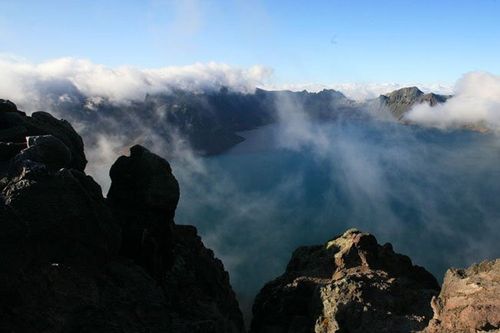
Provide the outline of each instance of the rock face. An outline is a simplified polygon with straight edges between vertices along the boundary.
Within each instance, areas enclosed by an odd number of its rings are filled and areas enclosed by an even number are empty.
[[[121,250],[121,255],[132,259],[147,270],[151,275],[160,280],[172,261],[173,235],[173,229],[175,211],[179,198],[179,185],[172,173],[168,162],[140,146],[135,146],[130,149],[130,157],[121,156],[111,168],[110,175],[112,182],[108,195],[108,201],[117,219],[121,224],[123,240]]]
[[[108,202],[104,199],[99,185],[83,172],[86,161],[81,139],[67,122],[58,120],[46,113],[36,112],[31,118],[19,111],[12,102],[0,100],[0,257],[0,332],[243,332],[242,316],[222,263],[203,245],[194,227],[175,225],[173,219],[179,195],[179,187],[168,163],[141,146],[132,147],[130,157],[119,158],[111,171],[113,181]]]
[[[435,278],[422,267],[412,265],[411,260],[407,257],[394,252],[390,244],[378,245],[374,236],[352,229],[324,245],[297,248],[284,274],[266,285],[257,296],[253,308],[254,316],[251,327],[252,332],[414,332],[425,328],[432,315],[430,299],[439,292],[439,286]]]
[[[228,273],[224,271],[223,263],[214,257],[213,251],[205,248],[194,226],[174,225],[174,242],[172,267],[167,271],[163,286],[166,291],[166,297],[172,309],[172,316],[178,319],[173,322],[173,332],[243,332],[243,318],[233,291],[230,286]]]
[[[425,332],[430,333],[452,333],[500,332],[500,258],[492,261],[486,261],[472,266],[465,270],[461,269],[451,269],[446,273],[442,289],[438,297],[433,298],[432,305],[434,312],[434,316]]]

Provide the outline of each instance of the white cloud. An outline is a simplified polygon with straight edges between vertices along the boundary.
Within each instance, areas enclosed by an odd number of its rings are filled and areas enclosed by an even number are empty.
[[[273,69],[260,65],[242,68],[214,62],[193,64],[184,66],[170,66],[161,68],[141,69],[129,66],[113,68],[83,59],[64,57],[36,64],[14,56],[2,55],[0,59],[0,73],[3,79],[0,83],[0,98],[9,98],[22,107],[31,110],[49,107],[48,101],[57,99],[66,100],[80,96],[85,97],[91,105],[103,98],[116,103],[143,100],[146,94],[153,94],[178,89],[201,92],[226,86],[235,91],[251,92],[257,87],[272,90],[290,90],[294,91],[307,90],[313,92],[325,89],[334,89],[342,92],[349,98],[360,101],[378,96],[406,86],[416,85],[425,92],[433,92],[447,94],[453,93],[451,87],[445,85],[433,84],[364,83],[300,84],[273,84],[272,79]]]
[[[79,93],[88,98],[104,97],[113,102],[125,102],[144,99],[146,94],[151,93],[167,92],[172,89],[182,89],[196,91],[215,89],[226,86],[236,91],[249,92],[254,90],[256,86],[262,86],[272,73],[271,69],[258,65],[247,68],[239,68],[220,63],[197,63],[192,65],[175,67],[175,66],[152,69],[141,69],[125,66],[117,68],[112,68],[92,62],[88,60],[71,58],[61,58],[37,64],[30,63],[22,59],[4,56],[0,58],[0,74],[2,78],[0,85],[0,95],[4,98],[11,99],[22,106],[37,108],[44,106],[44,100],[49,96],[60,98],[66,98],[75,93]]]
[[[415,107],[407,114],[406,119],[425,125],[442,128],[453,127],[457,127],[480,124],[494,130],[500,130],[500,76],[484,72],[471,72],[464,75],[455,85],[455,93],[453,98],[449,99],[446,103],[432,107],[422,104]]]

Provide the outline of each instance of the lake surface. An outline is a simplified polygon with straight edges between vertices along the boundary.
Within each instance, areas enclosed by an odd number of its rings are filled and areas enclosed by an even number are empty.
[[[247,140],[223,155],[198,160],[193,164],[172,163],[181,187],[181,198],[176,218],[177,223],[197,226],[205,244],[214,250],[230,273],[233,286],[239,296],[243,308],[246,312],[254,295],[264,284],[282,273],[294,249],[298,246],[323,243],[352,227],[374,233],[380,243],[391,242],[397,252],[410,256],[415,263],[426,267],[441,281],[446,268],[466,266],[476,261],[500,256],[499,236],[500,228],[500,139],[495,135],[464,131],[441,131],[378,121],[347,121],[330,124],[310,124],[305,127],[274,125],[243,133]]]

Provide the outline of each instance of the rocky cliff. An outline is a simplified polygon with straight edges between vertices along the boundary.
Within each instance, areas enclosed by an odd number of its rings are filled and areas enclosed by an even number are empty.
[[[284,274],[266,285],[257,296],[253,308],[254,316],[251,327],[252,332],[414,332],[425,328],[432,315],[430,301],[439,291],[439,286],[435,278],[422,267],[414,266],[408,257],[395,253],[390,244],[379,245],[374,236],[352,229],[323,245],[303,247],[297,249],[293,254]]]
[[[31,117],[18,110],[12,102],[1,100],[0,105],[0,218],[2,230],[0,236],[0,332],[243,332],[243,320],[226,272],[222,264],[209,249],[205,248],[194,227],[175,225],[174,216],[180,189],[168,163],[139,145],[131,148],[130,157],[120,157],[111,169],[112,185],[106,201],[100,187],[84,171],[86,161],[82,141],[69,123],[53,118],[49,113],[35,112]]]
[[[473,265],[467,269],[451,269],[446,273],[440,295],[432,299],[432,305],[434,312],[434,316],[425,332],[430,333],[464,333],[487,332],[500,332],[500,259],[488,261]]]

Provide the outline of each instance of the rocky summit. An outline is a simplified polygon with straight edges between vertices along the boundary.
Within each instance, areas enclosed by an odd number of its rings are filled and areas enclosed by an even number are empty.
[[[100,186],[84,173],[86,162],[82,140],[68,122],[59,120],[44,112],[36,112],[28,116],[9,101],[0,100],[0,221],[2,230],[0,237],[0,332],[135,332],[243,332],[243,319],[223,265],[203,244],[194,227],[175,225],[174,214],[179,196],[179,186],[167,161],[139,146],[132,146],[130,156],[121,156],[111,168],[112,185],[107,200],[103,197]]]
[[[431,274],[421,267],[413,265],[408,257],[395,253],[390,244],[379,245],[373,235],[352,229],[323,245],[303,247],[298,248],[293,254],[284,274],[266,285],[260,292],[256,298],[253,309],[254,316],[251,327],[251,332],[399,332],[414,332],[425,328],[432,315],[430,301],[439,291],[439,286],[436,280]]]

